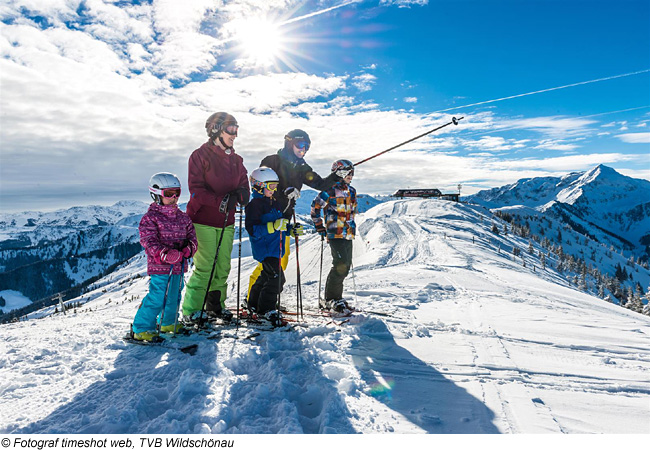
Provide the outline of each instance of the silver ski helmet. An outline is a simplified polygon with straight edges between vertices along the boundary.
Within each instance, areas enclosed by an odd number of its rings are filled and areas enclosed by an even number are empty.
[[[309,149],[311,142],[309,135],[304,131],[299,129],[295,129],[288,132],[285,136],[285,149],[292,150],[294,144],[299,148],[304,148],[306,152]]]
[[[279,177],[273,169],[266,167],[262,166],[252,172],[249,178],[251,183],[252,189],[259,193],[264,194],[264,187],[269,183],[279,183]]]
[[[166,193],[170,193],[177,191],[178,196],[180,197],[181,185],[180,181],[176,175],[166,172],[155,173],[150,179],[149,186],[150,195],[155,202],[159,204],[163,204],[162,198]]]
[[[205,127],[208,137],[212,140],[219,137],[220,133],[224,131],[232,135],[237,136],[238,130],[238,124],[235,118],[231,114],[224,112],[218,112],[211,115],[206,121]]]

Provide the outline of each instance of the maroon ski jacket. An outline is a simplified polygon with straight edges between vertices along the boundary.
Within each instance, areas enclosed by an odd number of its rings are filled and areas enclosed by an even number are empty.
[[[232,149],[226,151],[208,141],[192,153],[189,160],[188,169],[188,182],[190,194],[190,200],[187,206],[187,212],[193,223],[220,228],[224,226],[225,215],[219,211],[220,204],[227,194],[240,188],[250,192],[247,173],[241,157]],[[231,225],[235,222],[235,209],[228,213],[226,226]]]

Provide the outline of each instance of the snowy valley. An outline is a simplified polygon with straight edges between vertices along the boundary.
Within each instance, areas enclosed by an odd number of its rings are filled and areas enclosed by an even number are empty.
[[[193,356],[171,349],[132,346],[121,341],[147,289],[146,264],[141,253],[95,284],[84,296],[88,301],[75,310],[54,314],[54,306],[30,314],[27,320],[0,326],[0,403],[2,407],[0,433],[610,433],[650,433],[650,318],[582,291],[555,269],[559,258],[535,240],[492,230],[509,224],[482,207],[437,200],[399,200],[382,203],[360,215],[354,251],[354,275],[346,278],[346,297],[362,311],[343,323],[316,316],[319,281],[321,242],[316,234],[299,241],[302,288],[307,315],[289,331],[278,330],[248,339],[254,329],[226,327],[209,339],[201,334],[177,338],[179,342],[198,343],[198,352]],[[295,310],[296,266],[292,251],[282,303]],[[254,263],[243,248],[241,292],[245,292]],[[235,307],[237,286],[236,259],[231,270],[229,304]],[[647,268],[635,265],[635,280],[647,287],[650,279]],[[613,252],[612,262],[626,262],[626,258]],[[329,251],[324,250],[324,268],[330,265]]]

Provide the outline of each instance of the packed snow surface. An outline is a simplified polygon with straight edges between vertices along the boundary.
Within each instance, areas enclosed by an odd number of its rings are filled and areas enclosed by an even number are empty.
[[[0,433],[568,433],[650,433],[650,319],[576,290],[550,269],[542,270],[531,255],[526,266],[502,250],[514,236],[494,236],[480,209],[438,200],[401,200],[378,205],[358,219],[360,235],[355,241],[354,271],[345,282],[347,299],[363,311],[344,324],[309,315],[291,331],[265,332],[250,340],[251,329],[224,328],[220,339],[209,340],[202,336],[178,337],[178,341],[200,344],[194,357],[173,349],[129,345],[121,340],[137,308],[147,289],[147,277],[133,278],[146,269],[140,256],[105,280],[77,314],[33,315],[30,320],[0,327]],[[299,252],[306,311],[314,314],[318,295],[321,241],[318,235],[301,238]],[[290,309],[295,309],[296,268],[293,250],[283,300]],[[237,259],[233,261],[229,304],[236,305]],[[248,256],[242,263],[242,294],[254,264]],[[331,259],[325,244],[323,284]]]

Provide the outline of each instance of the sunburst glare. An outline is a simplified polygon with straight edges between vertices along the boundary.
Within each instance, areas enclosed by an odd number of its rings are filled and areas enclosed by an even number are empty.
[[[266,18],[253,18],[241,23],[237,32],[237,39],[241,46],[247,62],[254,66],[265,66],[273,64],[275,60],[279,57],[282,49],[283,37],[278,24],[274,23]]]

